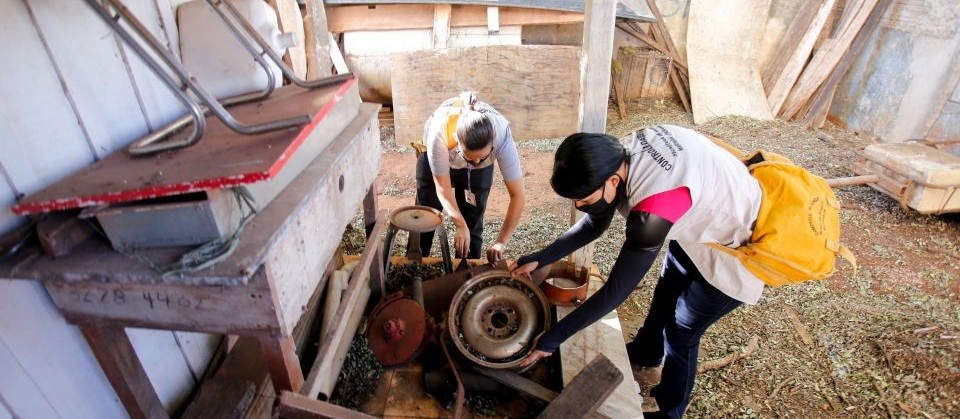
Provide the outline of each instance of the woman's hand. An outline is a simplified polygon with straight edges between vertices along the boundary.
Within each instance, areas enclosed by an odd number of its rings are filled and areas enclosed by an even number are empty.
[[[517,276],[524,277],[532,282],[534,280],[531,276],[532,272],[537,269],[539,262],[533,261],[522,265],[516,266],[511,266],[511,271],[512,275]]]
[[[454,249],[457,256],[465,258],[468,255],[470,246],[470,233],[469,228],[465,225],[457,225],[454,237]]]
[[[518,366],[521,370],[525,370],[532,366],[541,359],[551,356],[553,354],[540,350],[536,349],[529,354],[528,354]]]
[[[486,254],[488,261],[492,264],[494,264],[503,258],[503,254],[506,248],[506,245],[500,242],[496,242],[491,246],[487,249]]]

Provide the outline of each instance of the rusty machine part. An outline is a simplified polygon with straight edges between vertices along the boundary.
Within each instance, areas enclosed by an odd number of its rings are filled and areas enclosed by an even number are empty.
[[[369,346],[383,366],[395,366],[403,364],[415,358],[426,345],[433,334],[434,326],[424,311],[421,304],[406,297],[402,291],[391,294],[383,299],[374,309],[371,316],[372,320],[367,332]]]
[[[540,283],[540,288],[546,296],[549,302],[557,306],[568,307],[578,305],[586,299],[589,276],[589,270],[585,267],[577,268],[574,264],[568,261],[558,261],[548,266],[549,270],[544,281]]]
[[[444,270],[448,274],[453,271],[453,267],[445,228],[443,228],[443,216],[441,212],[433,208],[425,206],[414,205],[399,208],[392,211],[390,215],[390,226],[386,236],[384,258],[384,272],[389,272],[390,262],[390,257],[393,247],[393,243],[397,230],[407,231],[410,235],[407,257],[416,264],[422,260],[419,244],[419,234],[433,231],[437,232],[440,241]]]
[[[549,327],[550,313],[546,297],[537,287],[524,279],[512,277],[510,271],[505,269],[492,269],[474,276],[457,291],[450,304],[447,319],[447,326],[452,341],[463,355],[476,364],[495,369],[511,368],[517,366],[528,353],[532,351],[534,338]]]

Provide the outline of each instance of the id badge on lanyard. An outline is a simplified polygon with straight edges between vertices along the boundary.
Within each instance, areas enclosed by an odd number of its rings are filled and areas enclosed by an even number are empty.
[[[467,167],[467,175],[468,181],[467,188],[464,192],[465,201],[472,206],[477,206],[476,198],[475,194],[471,191],[471,175],[472,167]]]

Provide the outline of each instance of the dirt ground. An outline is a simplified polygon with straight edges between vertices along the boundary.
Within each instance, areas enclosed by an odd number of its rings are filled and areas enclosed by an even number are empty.
[[[702,339],[700,363],[744,351],[752,339],[759,339],[758,349],[728,366],[698,375],[687,418],[744,417],[841,417],[937,418],[960,417],[960,228],[958,216],[925,216],[900,208],[895,200],[862,185],[836,191],[843,204],[841,238],[860,259],[858,273],[840,263],[837,275],[825,281],[766,290],[759,305],[744,306],[717,323]],[[781,153],[824,178],[851,176],[847,166],[858,158],[856,152],[870,140],[833,126],[814,132],[780,120],[760,121],[728,116],[695,128],[722,138],[742,150],[764,149]],[[545,139],[520,142],[527,200],[522,221],[507,251],[512,259],[549,243],[569,226],[570,203],[554,195],[548,184],[554,150],[561,139]],[[389,120],[382,124],[383,159],[379,182],[381,207],[390,209],[414,203],[414,158],[408,146],[395,144]],[[607,131],[618,136],[649,124],[666,123],[694,127],[691,117],[671,102],[641,100],[628,104],[628,119],[621,120],[612,105]],[[656,280],[656,265],[630,298],[618,310],[628,340],[643,322]],[[622,242],[622,218],[596,244],[596,261],[602,273],[608,272]],[[507,205],[506,191],[498,177],[489,202],[485,243],[493,240]]]

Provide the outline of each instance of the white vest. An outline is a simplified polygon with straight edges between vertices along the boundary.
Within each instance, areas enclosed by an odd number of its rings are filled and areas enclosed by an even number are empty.
[[[647,197],[681,187],[688,187],[692,201],[692,207],[676,221],[668,234],[667,239],[677,241],[709,283],[727,295],[744,303],[755,304],[761,296],[764,283],[747,270],[737,259],[709,247],[705,244],[714,242],[733,247],[746,244],[750,239],[760,206],[761,192],[759,184],[743,163],[702,135],[692,130],[671,125],[660,125],[646,128],[627,137],[626,149],[630,155],[626,187],[627,200],[618,209],[625,218],[634,207]]]

